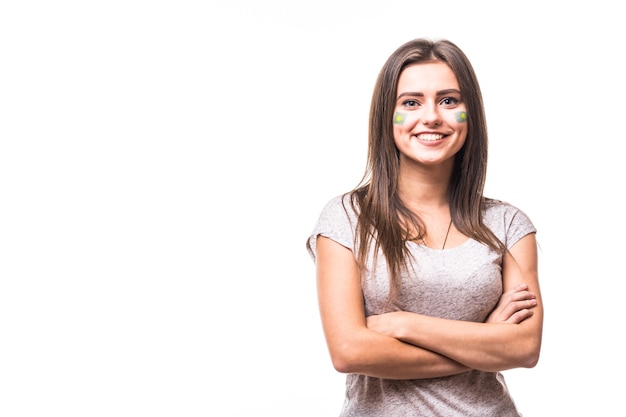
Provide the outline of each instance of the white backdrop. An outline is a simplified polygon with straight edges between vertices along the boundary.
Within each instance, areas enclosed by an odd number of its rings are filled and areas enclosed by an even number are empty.
[[[538,367],[505,372],[513,397],[526,417],[581,415],[623,416],[621,384],[607,382],[624,374],[622,309],[624,229],[620,205],[624,176],[624,42],[626,34],[617,3],[609,1],[580,2],[340,1],[127,1],[3,1],[0,12],[0,415],[5,416],[336,416],[343,400],[343,376],[333,370],[326,351],[317,311],[313,264],[303,245],[325,201],[357,184],[364,168],[368,109],[374,80],[385,59],[399,44],[416,37],[447,38],[458,44],[473,62],[483,89],[491,141],[487,194],[518,205],[535,221],[542,250],[540,272],[546,307],[544,346]]]

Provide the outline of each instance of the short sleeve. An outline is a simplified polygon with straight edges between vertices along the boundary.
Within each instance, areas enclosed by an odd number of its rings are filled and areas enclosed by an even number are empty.
[[[531,233],[536,233],[536,229],[528,216],[518,208],[508,203],[501,201],[492,199],[487,201],[483,218],[485,223],[505,245],[507,249],[511,248],[523,237]]]
[[[531,233],[536,233],[536,229],[528,216],[523,212],[517,208],[511,207],[507,214],[510,216],[506,233],[506,239],[505,244],[508,249],[512,248],[521,238]]]
[[[521,209],[502,201],[492,199],[487,201],[483,218],[485,223],[495,234],[506,247],[507,249],[511,249],[520,239],[529,234],[538,232],[530,219]]]
[[[321,235],[331,239],[354,252],[354,233],[356,222],[356,216],[350,202],[350,198],[348,195],[334,197],[323,208],[316,224],[307,242],[307,249],[314,262],[316,261],[316,249],[317,237]]]

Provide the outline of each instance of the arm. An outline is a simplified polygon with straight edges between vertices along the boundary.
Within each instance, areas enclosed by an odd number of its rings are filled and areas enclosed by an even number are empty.
[[[543,320],[543,309],[538,280],[537,250],[535,235],[529,234],[516,243],[503,257],[503,295],[499,304],[484,323],[449,320],[405,312],[398,312],[369,317],[367,322],[369,328],[411,344],[436,352],[474,369],[486,371],[498,371],[519,367],[534,367],[538,361],[541,343]]]
[[[343,373],[357,373],[381,378],[402,379],[430,378],[455,374],[467,371],[467,367],[442,355],[401,341],[395,338],[367,328],[358,266],[350,250],[330,239],[318,235],[317,242],[317,285],[319,306],[324,333],[332,362],[336,370]]]

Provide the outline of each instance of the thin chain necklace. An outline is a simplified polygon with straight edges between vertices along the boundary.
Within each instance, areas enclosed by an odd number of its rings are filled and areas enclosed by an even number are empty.
[[[443,250],[445,247],[449,233],[451,228],[452,223],[452,219],[451,217],[444,240],[441,250]],[[419,237],[424,245],[424,246],[428,246],[422,236]]]

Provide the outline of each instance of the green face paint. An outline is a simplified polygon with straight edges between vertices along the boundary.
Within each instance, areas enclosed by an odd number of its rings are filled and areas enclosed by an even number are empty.
[[[404,113],[396,112],[393,119],[393,123],[396,124],[401,125],[405,122],[406,114]]]
[[[463,111],[456,113],[456,118],[457,122],[467,122],[467,112]]]

